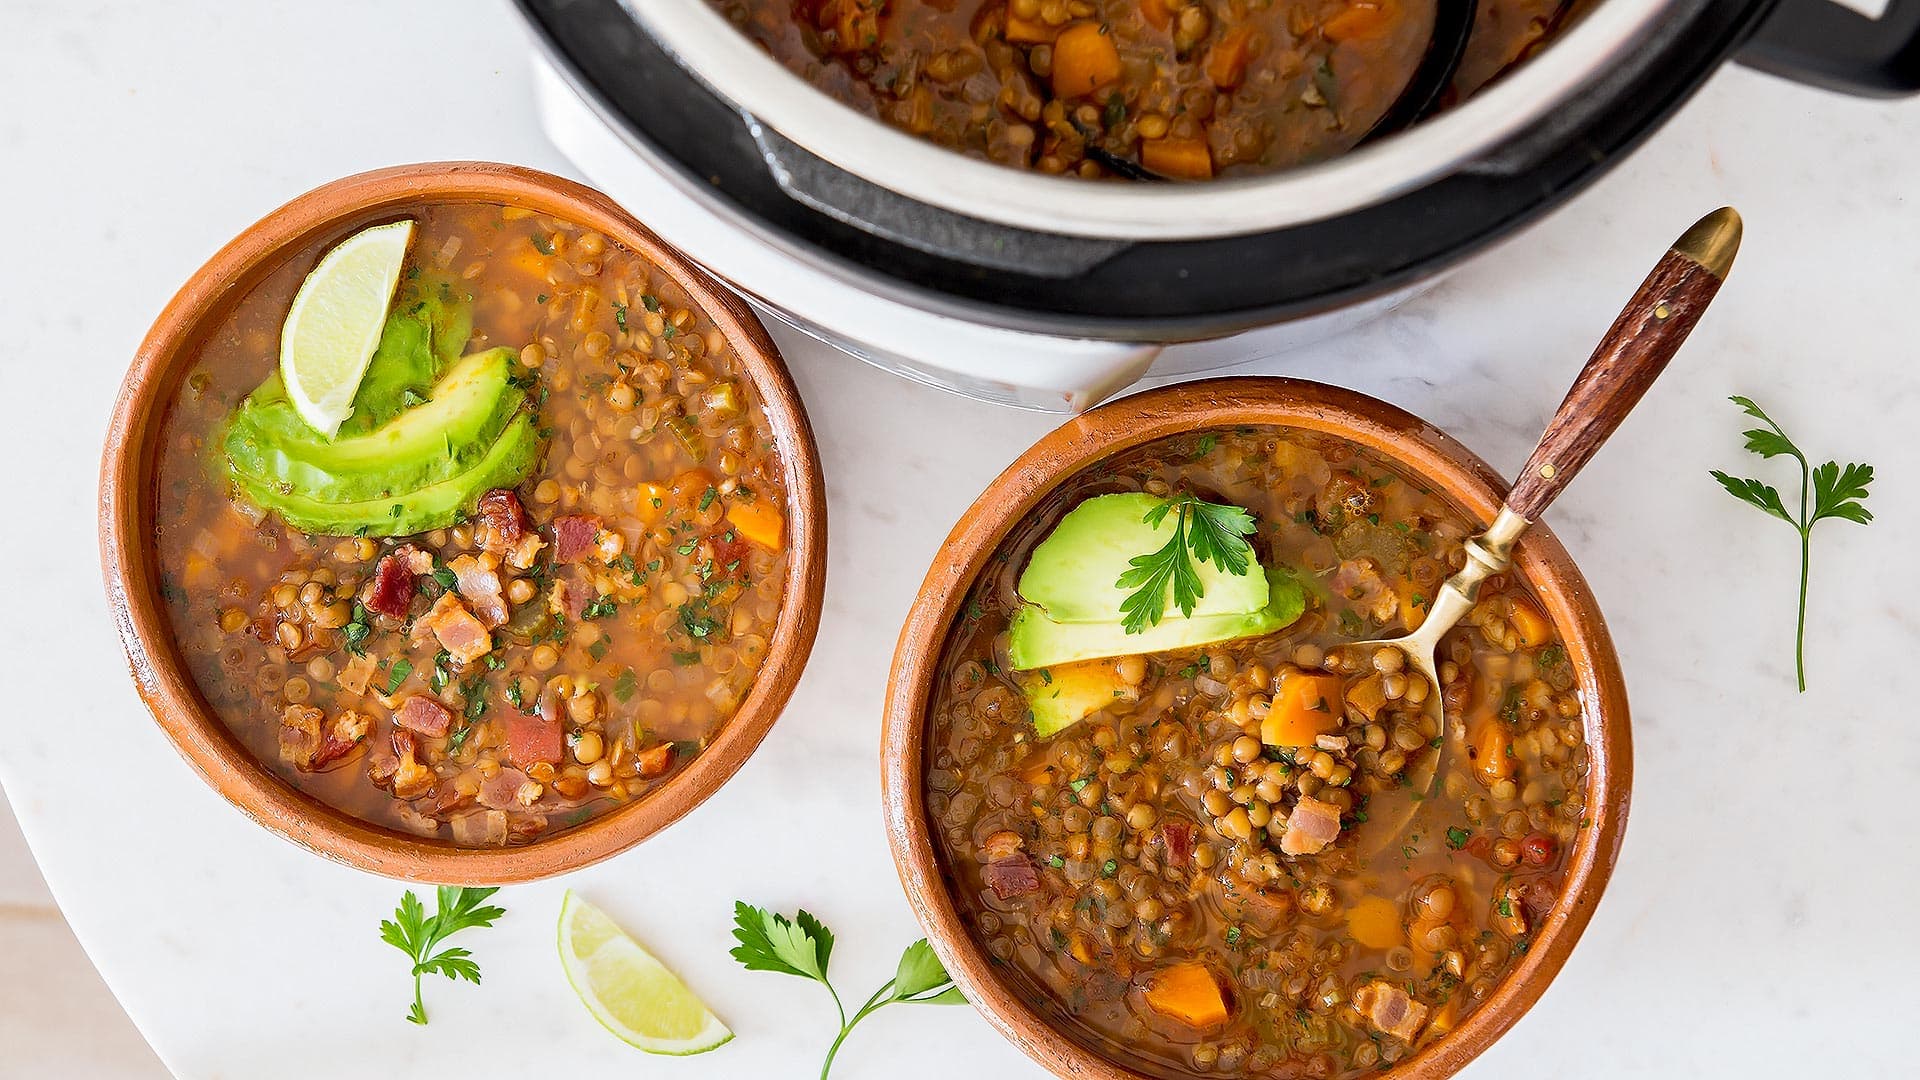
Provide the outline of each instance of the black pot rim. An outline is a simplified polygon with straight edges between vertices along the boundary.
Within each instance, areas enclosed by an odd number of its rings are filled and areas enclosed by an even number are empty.
[[[776,182],[744,116],[665,54],[616,0],[514,0],[551,61],[577,92],[645,158],[678,174],[680,187],[721,217],[854,287],[943,316],[1049,335],[1135,341],[1197,340],[1316,315],[1372,299],[1430,277],[1558,207],[1624,158],[1698,88],[1771,8],[1774,0],[1677,0],[1667,28],[1628,62],[1595,78],[1591,92],[1478,162],[1390,201],[1331,219],[1267,233],[1204,240],[1110,243],[1015,230],[915,204],[854,179],[789,144],[780,150],[788,165],[821,169],[828,182],[850,185],[852,204],[870,206],[871,214],[833,212],[798,201]]]

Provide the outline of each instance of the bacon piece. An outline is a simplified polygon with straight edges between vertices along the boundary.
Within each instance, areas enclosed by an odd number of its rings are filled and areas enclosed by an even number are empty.
[[[995,861],[1015,855],[1022,851],[1025,843],[1020,835],[1010,830],[1002,830],[988,836],[982,845],[983,852],[988,856],[990,861]]]
[[[1031,862],[1024,855],[1016,854],[994,860],[986,865],[983,872],[984,880],[1001,901],[1038,891],[1040,887],[1039,877]]]
[[[588,515],[562,515],[553,521],[555,561],[561,563],[576,562],[594,550],[596,539],[602,524],[600,517]]]
[[[379,560],[372,579],[362,594],[362,603],[369,611],[394,618],[403,618],[407,615],[414,592],[414,579],[416,575],[432,572],[432,556],[408,544],[397,547]]]
[[[279,736],[279,748],[282,761],[297,768],[308,768],[322,738],[322,722],[325,715],[317,708],[297,704],[287,706],[283,711]]]
[[[454,593],[443,593],[430,611],[415,622],[411,637],[418,643],[430,632],[455,662],[464,667],[490,652],[493,645],[487,627],[469,612]]]
[[[506,564],[520,570],[526,570],[532,567],[539,552],[548,545],[536,533],[528,532],[505,555]]]
[[[482,782],[477,797],[480,804],[494,810],[518,810],[536,803],[543,792],[542,786],[517,769],[504,769]]]
[[[395,727],[390,734],[390,740],[395,757],[395,770],[392,776],[392,792],[396,798],[411,799],[427,793],[433,786],[437,778],[433,770],[420,762],[416,754],[416,743],[411,733]]]
[[[506,843],[508,835],[508,815],[498,810],[478,810],[451,819],[449,823],[454,843],[467,847],[498,846]]]
[[[563,749],[563,730],[560,722],[547,720],[537,715],[529,715],[516,710],[508,713],[506,725],[508,756],[516,765],[527,766],[540,762],[556,764],[560,761]]]
[[[553,582],[549,597],[549,610],[552,614],[576,621],[581,618],[593,594],[593,590],[582,582],[571,579],[558,579]]]
[[[393,714],[393,720],[396,725],[426,736],[435,738],[444,737],[450,728],[452,717],[451,713],[434,699],[423,695],[414,695],[407,698]]]
[[[485,550],[498,554],[504,554],[518,544],[524,535],[531,530],[531,524],[515,492],[509,489],[494,489],[481,496],[477,505],[477,514],[482,527],[482,545]]]
[[[639,777],[643,779],[654,779],[664,775],[672,768],[676,755],[674,746],[670,743],[663,743],[639,752],[636,758],[636,769]]]
[[[435,797],[431,808],[433,815],[440,818],[448,818],[458,811],[462,810],[474,802],[475,794],[462,791],[458,785],[447,784],[441,786],[435,793]]]
[[[1161,838],[1166,850],[1166,864],[1175,868],[1184,868],[1189,865],[1194,848],[1195,828],[1190,822],[1175,820],[1162,825]]]
[[[1340,831],[1340,812],[1337,806],[1304,795],[1289,815],[1281,841],[1281,851],[1288,855],[1314,854],[1320,852],[1338,836]]]
[[[1399,596],[1386,582],[1373,559],[1363,557],[1344,560],[1328,580],[1328,587],[1331,592],[1352,602],[1359,611],[1383,622],[1393,617],[1399,610]]]
[[[1410,1044],[1427,1020],[1429,1010],[1426,1005],[1414,999],[1402,988],[1376,978],[1355,992],[1354,1004],[1378,1031]]]
[[[313,753],[308,767],[313,770],[319,770],[348,756],[360,747],[371,727],[371,719],[363,714],[349,710],[343,712],[327,725],[319,746]]]
[[[448,563],[449,570],[455,575],[457,592],[472,606],[473,611],[488,629],[506,624],[508,617],[507,603],[501,594],[502,584],[495,568],[498,558],[490,554],[480,558],[469,555],[458,556]]]
[[[751,550],[748,542],[740,538],[736,530],[728,529],[709,535],[708,542],[713,561],[713,576],[729,579],[743,579],[746,572],[747,557]]]

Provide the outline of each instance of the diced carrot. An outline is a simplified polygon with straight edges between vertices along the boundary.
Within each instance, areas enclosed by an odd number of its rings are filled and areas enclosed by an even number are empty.
[[[638,775],[644,779],[653,779],[664,775],[672,766],[675,755],[674,745],[670,743],[661,743],[638,753],[635,759],[635,767]]]
[[[1076,930],[1069,937],[1069,949],[1072,955],[1081,963],[1089,966],[1093,964],[1095,955],[1089,937],[1085,932]]]
[[[1244,78],[1246,67],[1250,57],[1250,44],[1254,29],[1246,24],[1230,30],[1210,48],[1206,64],[1206,73],[1215,86],[1222,90],[1230,90],[1238,86]]]
[[[1398,6],[1371,0],[1356,0],[1347,9],[1327,20],[1322,27],[1323,35],[1331,41],[1338,42],[1382,36],[1394,23],[1394,13],[1388,8]]]
[[[508,265],[525,275],[544,283],[551,265],[551,256],[543,255],[529,243],[524,249],[515,251],[507,258]]]
[[[1096,21],[1075,22],[1061,30],[1053,44],[1052,85],[1055,96],[1062,98],[1082,96],[1118,80],[1122,74],[1119,54],[1113,39]]]
[[[1400,600],[1400,616],[1408,632],[1418,629],[1424,622],[1428,613],[1431,601],[1419,588],[1408,582],[1402,584],[1397,590]]]
[[[1036,19],[1021,18],[1009,11],[1006,21],[1005,38],[1008,42],[1019,44],[1039,44],[1053,41],[1058,32],[1058,28]]]
[[[1140,9],[1143,16],[1151,26],[1158,30],[1166,31],[1171,23],[1172,13],[1167,4],[1166,0],[1140,0]]]
[[[641,482],[636,489],[635,511],[638,519],[645,524],[653,524],[665,515],[669,491],[662,485],[651,482]]]
[[[217,570],[213,563],[205,556],[196,551],[190,551],[186,554],[182,582],[188,591],[197,593],[211,591],[217,576]]]
[[[1262,742],[1272,746],[1298,747],[1312,745],[1318,735],[1331,733],[1339,727],[1345,714],[1341,677],[1334,675],[1310,675],[1302,673],[1289,676],[1283,681],[1261,726]]]
[[[744,538],[770,551],[781,551],[784,523],[783,515],[765,499],[757,499],[751,502],[736,502],[730,505],[726,515],[728,520]]]
[[[1536,647],[1546,644],[1551,638],[1551,626],[1541,612],[1528,601],[1513,599],[1512,604],[1511,621],[1521,640],[1522,644],[1528,647]]]
[[[1141,159],[1143,166],[1152,172],[1175,179],[1210,179],[1213,173],[1209,147],[1204,139],[1166,137],[1158,139],[1143,139],[1141,145]]]
[[[1490,787],[1501,780],[1510,779],[1514,773],[1514,760],[1511,753],[1512,739],[1505,726],[1491,715],[1482,715],[1469,733],[1469,747],[1475,774],[1483,785]]]
[[[1347,919],[1351,935],[1355,940],[1371,949],[1386,950],[1405,943],[1399,908],[1394,902],[1378,896],[1367,896],[1355,903],[1348,913]]]
[[[1199,1030],[1208,1030],[1224,1025],[1230,1016],[1218,982],[1211,970],[1198,961],[1189,961],[1164,968],[1155,973],[1145,994],[1145,1002],[1159,1014]]]

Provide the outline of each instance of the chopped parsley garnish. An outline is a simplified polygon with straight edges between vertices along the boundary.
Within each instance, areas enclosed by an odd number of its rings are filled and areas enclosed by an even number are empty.
[[[661,310],[661,304],[657,297],[649,294],[643,294],[641,298],[642,303],[646,310],[650,312],[657,313]]]
[[[624,669],[612,685],[611,691],[615,699],[623,703],[629,700],[637,690],[637,679],[631,669]]]
[[[387,685],[387,692],[389,696],[394,695],[413,670],[413,666],[409,660],[402,658],[394,662],[388,676]]]
[[[1460,850],[1469,842],[1471,835],[1469,830],[1457,827],[1451,827],[1447,829],[1447,846],[1453,850]]]

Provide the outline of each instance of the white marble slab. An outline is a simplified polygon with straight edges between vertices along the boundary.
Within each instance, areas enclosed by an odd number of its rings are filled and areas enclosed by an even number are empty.
[[[890,650],[905,607],[938,540],[987,479],[1053,421],[972,404],[909,385],[782,335],[822,439],[834,521],[829,596],[815,659],[786,717],[732,786],[645,848],[567,880],[505,892],[509,918],[473,939],[487,985],[430,987],[431,1028],[405,1024],[406,970],[374,932],[399,887],[313,859],[251,826],[197,781],[150,724],[123,675],[96,571],[94,478],[99,440],[125,362],[163,300],[207,254],[266,209],[320,181],[389,162],[472,156],[567,170],[533,124],[520,35],[505,4],[118,6],[45,1],[0,12],[0,195],[11,212],[0,276],[9,526],[0,530],[6,618],[0,620],[0,775],[56,897],[108,982],[169,1067],[188,1077],[419,1075],[456,1061],[694,1076],[805,1075],[824,1047],[828,1002],[803,981],[741,970],[725,955],[732,900],[812,908],[843,932],[834,963],[848,994],[881,982],[916,929],[883,842],[877,795],[877,713]],[[1902,693],[1920,637],[1907,600],[1920,456],[1910,435],[1920,214],[1907,195],[1920,168],[1920,107],[1845,101],[1735,70],[1724,73],[1633,160],[1567,209],[1365,332],[1259,366],[1354,385],[1428,416],[1508,470],[1516,466],[1577,365],[1662,246],[1698,213],[1729,200],[1748,214],[1748,243],[1723,298],[1642,409],[1549,517],[1592,580],[1615,631],[1636,705],[1637,788],[1624,857],[1591,929],[1549,995],[1469,1076],[1632,1077],[1906,1075],[1920,946],[1906,924],[1920,880],[1908,811],[1920,772],[1920,737]],[[571,999],[552,953],[552,923],[561,887],[580,888],[653,945],[736,1026],[741,1038],[713,1057],[681,1061],[642,1058],[606,1037]],[[1753,467],[1740,451],[1732,392],[1758,396],[1812,452],[1875,462],[1874,526],[1825,525],[1816,536],[1809,695],[1790,685],[1794,537],[1716,490],[1705,470]],[[841,1055],[842,1077],[1030,1075],[1036,1072],[968,1009],[896,1009],[871,1020]]]

